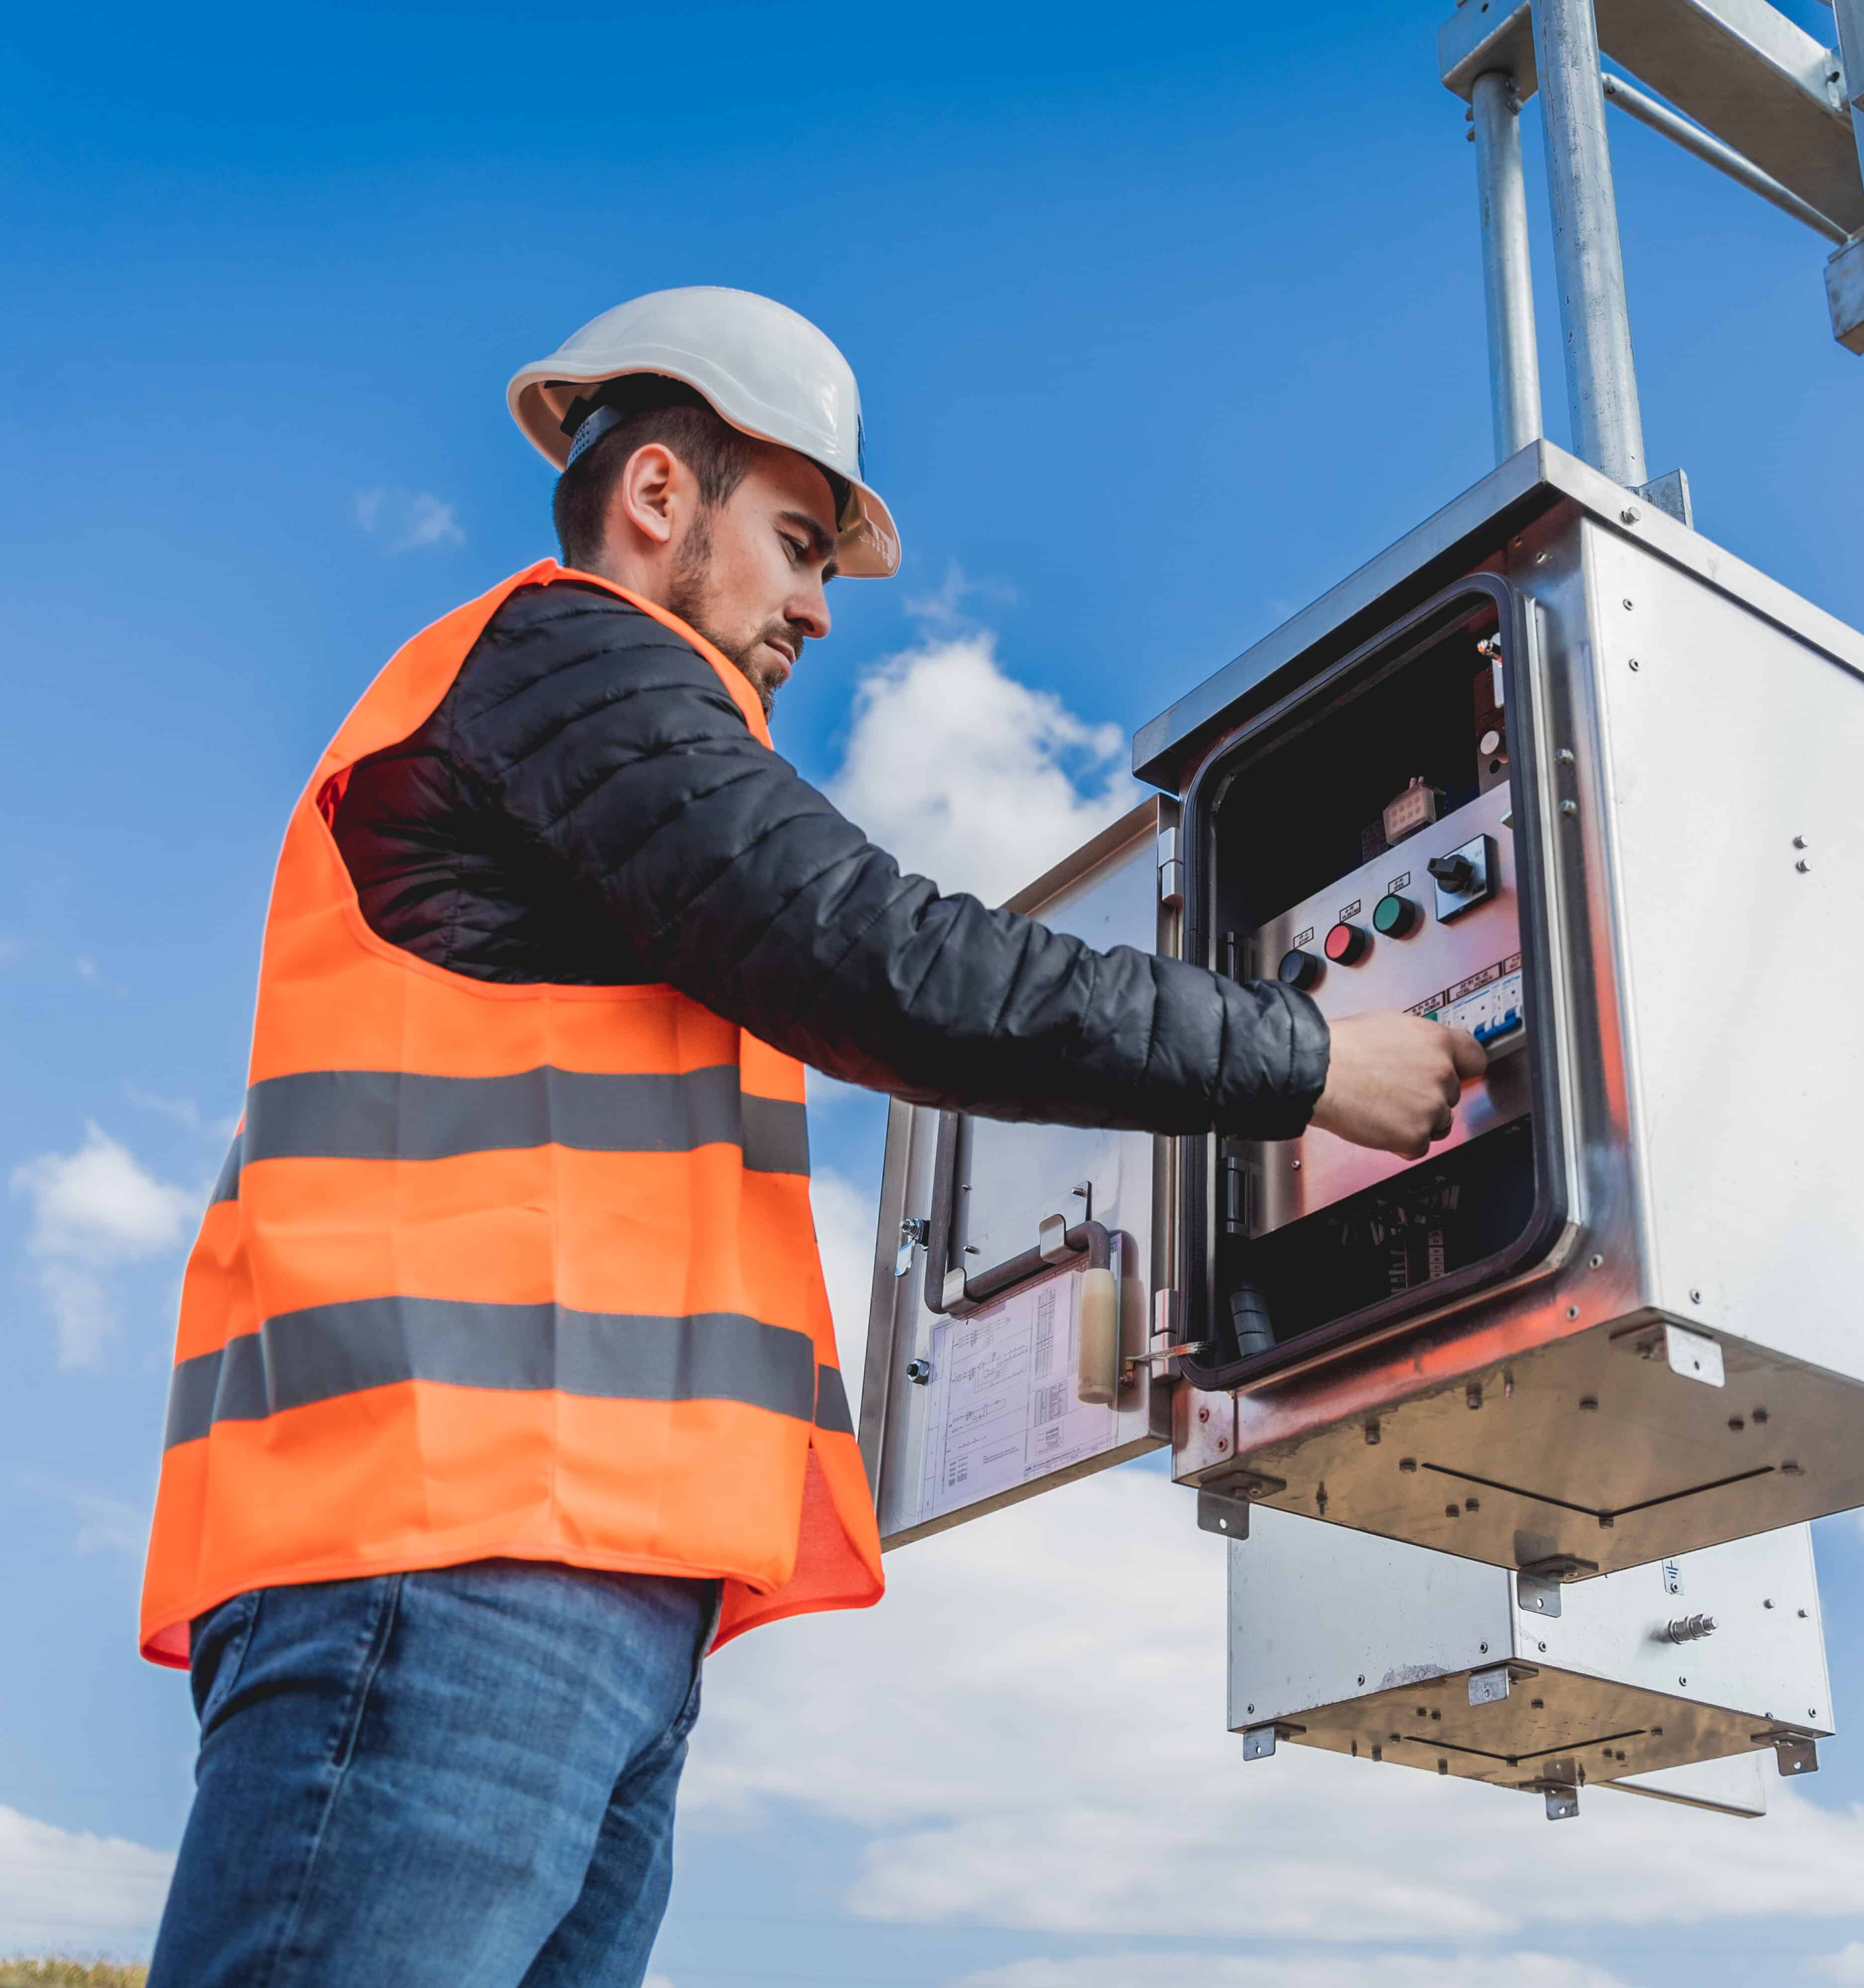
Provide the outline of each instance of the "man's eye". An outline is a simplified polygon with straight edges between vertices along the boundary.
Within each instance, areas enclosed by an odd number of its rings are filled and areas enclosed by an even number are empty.
[[[780,534],[793,563],[801,564],[809,549],[806,543],[787,534]]]

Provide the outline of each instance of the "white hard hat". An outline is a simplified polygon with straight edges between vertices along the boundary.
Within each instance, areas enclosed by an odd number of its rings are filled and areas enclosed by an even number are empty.
[[[726,421],[747,434],[804,455],[850,487],[839,520],[839,570],[851,576],[891,576],[901,563],[898,534],[887,505],[864,481],[860,395],[852,370],[837,347],[809,320],[775,300],[738,289],[696,286],[649,293],[604,313],[578,330],[550,357],[519,370],[508,385],[508,404],[520,429],[558,469],[567,465],[573,440],[563,424],[580,387],[639,374],[665,375],[698,390]]]

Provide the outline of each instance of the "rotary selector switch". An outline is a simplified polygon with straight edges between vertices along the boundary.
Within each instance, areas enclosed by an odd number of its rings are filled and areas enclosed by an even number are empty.
[[[1284,953],[1277,972],[1279,980],[1301,991],[1310,990],[1319,981],[1324,968],[1321,960],[1312,952],[1298,948]]]
[[[1348,966],[1358,964],[1371,948],[1371,936],[1362,928],[1343,921],[1335,925],[1328,933],[1323,945],[1328,959],[1335,963]]]

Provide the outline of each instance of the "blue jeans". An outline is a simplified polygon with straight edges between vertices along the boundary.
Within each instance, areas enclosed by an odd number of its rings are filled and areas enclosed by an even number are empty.
[[[639,1988],[668,1894],[675,1793],[699,1702],[700,1661],[717,1618],[716,1583],[587,1572],[552,1564],[491,1560],[448,1569],[249,1592],[211,1611],[195,1624],[191,1675],[202,1733],[195,1794],[154,1959],[148,1988]]]

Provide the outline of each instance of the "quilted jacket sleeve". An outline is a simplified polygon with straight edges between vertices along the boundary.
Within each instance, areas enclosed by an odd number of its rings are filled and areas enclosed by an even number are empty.
[[[758,742],[706,661],[668,630],[611,597],[560,585],[525,619],[523,639],[480,645],[456,688],[452,750],[462,773],[533,852],[563,902],[620,927],[643,969],[780,1049],[837,1077],[912,1100],[1000,1117],[1188,1134],[1216,1128],[1274,1139],[1301,1131],[1326,1078],[1327,1025],[1305,996],[1276,982],[1240,984],[1205,970],[1122,948],[1105,952],[902,870],[778,755]]]

